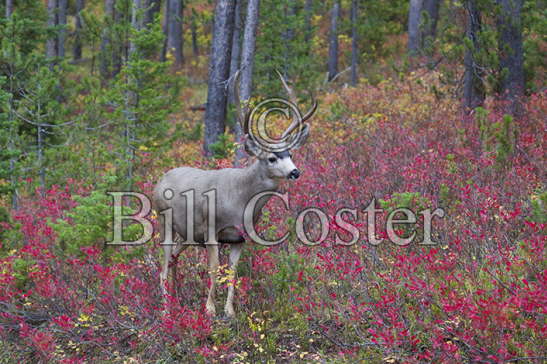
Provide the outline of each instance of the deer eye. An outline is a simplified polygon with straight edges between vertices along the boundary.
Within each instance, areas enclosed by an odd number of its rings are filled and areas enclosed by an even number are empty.
[[[275,157],[272,157],[268,158],[268,160],[271,164],[272,163],[276,162],[277,158]]]

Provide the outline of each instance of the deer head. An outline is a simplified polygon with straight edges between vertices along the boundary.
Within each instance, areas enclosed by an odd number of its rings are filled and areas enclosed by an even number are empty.
[[[311,118],[317,108],[317,103],[312,97],[312,106],[303,116],[299,110],[296,95],[292,89],[287,83],[282,74],[276,71],[288,95],[289,100],[279,98],[269,99],[262,102],[249,111],[247,105],[241,106],[238,89],[236,85],[234,94],[238,120],[245,134],[244,146],[247,153],[259,160],[267,177],[280,179],[284,178],[291,179],[296,179],[300,176],[300,172],[293,162],[291,151],[297,149],[306,142],[310,131],[310,126],[306,121]],[[293,117],[291,123],[279,138],[272,138],[266,129],[266,117],[273,112],[278,112],[289,118]],[[274,103],[277,105],[268,107],[268,103]],[[238,73],[235,78],[237,86]]]

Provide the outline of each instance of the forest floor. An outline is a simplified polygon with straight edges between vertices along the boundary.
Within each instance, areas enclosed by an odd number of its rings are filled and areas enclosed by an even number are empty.
[[[420,69],[407,75],[383,79],[371,85],[365,78],[357,87],[335,87],[318,95],[319,109],[311,122],[312,134],[307,144],[293,154],[295,163],[303,172],[301,179],[281,185],[290,195],[290,209],[273,199],[259,223],[261,233],[270,239],[290,231],[288,242],[274,248],[247,243],[235,279],[225,266],[221,267],[216,311],[220,312],[228,284],[237,286],[235,320],[207,316],[204,309],[208,283],[204,250],[188,248],[179,259],[177,282],[178,297],[172,298],[165,312],[159,287],[161,248],[153,241],[137,248],[104,249],[104,241],[82,238],[67,242],[62,240],[54,223],[66,219],[68,226],[78,220],[73,213],[86,212],[82,225],[100,226],[110,207],[108,198],[93,194],[83,181],[71,180],[47,190],[43,198],[26,197],[5,231],[19,229],[2,237],[5,248],[16,238],[26,242],[24,248],[0,250],[0,363],[31,362],[193,363],[322,362],[334,363],[377,362],[393,363],[540,362],[545,359],[545,310],[547,306],[545,252],[545,118],[547,110],[545,92],[528,96],[523,117],[515,119],[504,115],[504,106],[490,98],[483,109],[466,116],[438,72]],[[202,158],[201,130],[203,112],[188,109],[205,102],[206,84],[195,82],[182,89],[182,112],[172,115],[172,128],[184,130],[167,155],[158,156],[139,149],[142,160],[135,173],[139,175],[138,190],[148,194],[161,174],[173,167],[187,165],[220,168],[232,165],[232,157],[211,161]],[[299,213],[309,207],[319,208],[328,216],[329,235],[321,245],[307,246],[297,239],[293,226]],[[403,207],[418,213],[418,223],[412,226],[398,225],[397,233],[406,237],[416,232],[416,239],[405,247],[390,243],[384,226],[388,211]],[[359,209],[356,217],[344,215],[362,234],[352,246],[336,244],[336,233],[347,241],[351,237],[335,214],[341,208]],[[433,219],[433,245],[422,245],[425,225],[420,211],[442,208],[446,215]],[[372,200],[385,211],[377,216],[376,235],[383,242],[371,245],[365,210]],[[320,236],[318,220],[306,221],[310,238]],[[226,264],[226,253],[223,249],[222,264]]]

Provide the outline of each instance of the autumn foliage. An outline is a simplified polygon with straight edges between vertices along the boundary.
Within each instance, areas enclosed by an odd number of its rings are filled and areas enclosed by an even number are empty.
[[[546,140],[544,116],[547,111],[545,93],[533,94],[526,103],[524,116],[513,119],[504,117],[504,106],[494,100],[471,115],[464,115],[455,101],[427,92],[427,85],[436,82],[436,73],[412,74],[404,80],[385,80],[374,86],[366,84],[321,95],[319,113],[313,120],[311,141],[295,154],[295,162],[304,172],[300,180],[282,187],[290,192],[290,211],[273,199],[260,223],[262,234],[272,236],[292,231],[297,213],[307,207],[319,207],[331,217],[329,238],[319,246],[309,247],[300,243],[292,232],[288,244],[268,248],[248,243],[235,281],[221,277],[221,285],[236,284],[237,319],[230,323],[206,316],[204,308],[207,285],[205,255],[201,249],[187,249],[179,260],[178,297],[170,300],[167,311],[162,307],[159,286],[160,247],[153,241],[140,248],[104,248],[104,241],[81,245],[76,242],[61,242],[54,227],[57,220],[75,224],[69,214],[79,203],[75,196],[89,196],[92,190],[82,181],[66,180],[66,184],[30,194],[6,222],[0,222],[0,339],[3,355],[24,362],[59,362],[121,361],[147,362],[160,359],[188,362],[264,362],[276,359],[298,361],[418,363],[504,362],[543,362],[545,353],[547,292],[545,258],[545,228],[544,153]],[[366,241],[366,215],[362,212],[373,197],[385,210],[402,206],[417,210],[442,207],[447,216],[434,219],[432,236],[437,245],[425,246],[413,243],[403,248],[386,241],[375,247]],[[349,220],[362,231],[361,239],[352,246],[334,245],[335,232],[345,239],[349,235],[333,221],[336,211],[343,207],[360,209],[358,219]],[[199,142],[180,142],[172,153],[179,164],[207,164],[198,156]],[[155,156],[142,151],[148,170],[138,188],[147,194],[166,166],[156,167]],[[317,236],[317,221],[310,219],[306,224],[311,236]],[[378,216],[377,237],[386,238],[382,223],[386,216]],[[65,244],[78,247],[77,251],[66,249]],[[424,224],[417,223],[418,236]]]

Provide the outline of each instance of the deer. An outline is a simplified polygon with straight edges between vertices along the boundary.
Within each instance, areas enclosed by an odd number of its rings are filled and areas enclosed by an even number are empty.
[[[303,116],[298,108],[296,95],[281,74],[277,72],[290,100],[288,104],[293,112],[288,113],[289,108],[285,109],[285,116],[293,115],[290,125],[281,135],[280,141],[273,145],[258,141],[249,131],[251,114],[241,103],[236,85],[234,92],[237,122],[242,126],[244,148],[248,155],[255,158],[254,162],[243,168],[228,168],[213,170],[206,170],[190,167],[173,168],[163,175],[154,188],[152,201],[156,213],[164,215],[160,222],[160,233],[163,237],[163,258],[160,275],[161,289],[164,299],[170,290],[175,290],[175,283],[177,260],[182,251],[191,245],[206,247],[208,271],[210,282],[205,308],[208,315],[216,316],[215,295],[219,265],[219,246],[227,243],[230,247],[228,268],[234,278],[240,256],[247,236],[241,229],[244,224],[244,215],[245,207],[253,197],[263,192],[276,191],[284,179],[295,180],[302,174],[292,161],[291,150],[296,150],[306,142],[310,131],[309,120],[317,109],[317,102],[312,98],[312,106]],[[234,285],[229,283],[224,312],[227,318],[235,317],[234,303]],[[208,204],[209,196],[204,194],[215,189],[215,202],[214,231],[211,231],[208,214]],[[256,202],[252,217],[253,224],[259,220],[264,206],[272,196],[266,194]],[[188,221],[187,201],[193,204],[193,220]],[[171,232],[167,223],[165,211],[169,211],[169,216],[172,220]],[[192,233],[194,238],[190,245],[186,242]],[[188,191],[193,191],[190,201]],[[238,73],[233,84],[237,84]]]

